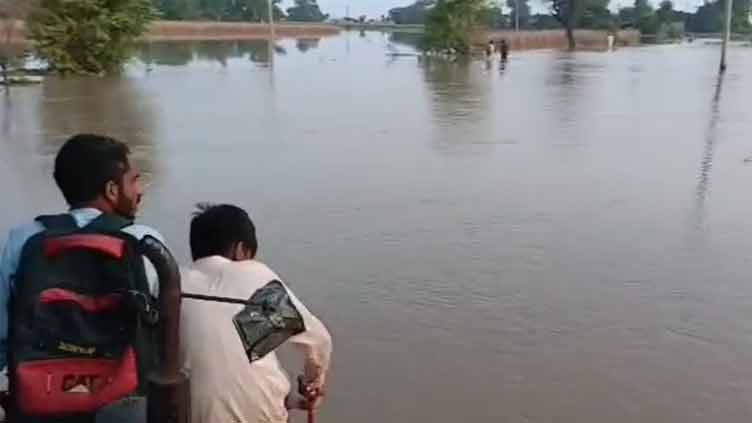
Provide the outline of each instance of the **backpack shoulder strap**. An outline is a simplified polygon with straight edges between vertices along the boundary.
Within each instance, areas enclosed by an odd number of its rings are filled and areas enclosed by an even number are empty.
[[[43,225],[46,230],[63,231],[78,229],[77,223],[74,217],[67,213],[62,214],[38,216],[35,220],[36,221]]]
[[[132,221],[116,215],[107,213],[103,213],[86,225],[86,229],[92,231],[109,233],[114,232],[120,232],[123,228],[133,225]]]

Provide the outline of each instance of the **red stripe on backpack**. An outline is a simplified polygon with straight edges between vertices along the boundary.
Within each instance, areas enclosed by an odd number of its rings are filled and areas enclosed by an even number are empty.
[[[110,311],[118,311],[122,304],[123,298],[121,294],[113,293],[98,297],[93,297],[79,294],[60,288],[54,288],[43,291],[40,295],[39,299],[40,303],[49,305],[63,303],[74,303],[86,311],[92,313],[96,313]]]
[[[121,239],[107,235],[95,234],[77,234],[47,239],[44,243],[44,254],[48,257],[54,257],[64,252],[75,249],[84,249],[93,250],[109,256],[118,260],[122,259],[125,253],[125,242]]]

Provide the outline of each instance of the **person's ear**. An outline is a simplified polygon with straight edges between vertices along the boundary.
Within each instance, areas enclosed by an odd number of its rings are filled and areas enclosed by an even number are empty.
[[[241,241],[236,243],[234,247],[232,256],[233,260],[238,261],[247,260],[251,258],[249,252],[249,251],[245,245],[245,243]]]
[[[120,186],[113,181],[108,181],[105,186],[104,196],[107,201],[111,203],[117,203],[118,199],[120,195]]]

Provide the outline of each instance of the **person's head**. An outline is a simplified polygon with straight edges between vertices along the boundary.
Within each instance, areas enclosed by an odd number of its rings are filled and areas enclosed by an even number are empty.
[[[109,137],[89,134],[79,134],[67,140],[58,153],[54,164],[54,178],[66,201],[71,208],[92,207],[107,213],[114,213],[129,219],[134,219],[141,201],[143,190],[138,169],[129,160],[130,149],[125,144]]]
[[[221,256],[236,261],[253,259],[256,255],[258,248],[255,227],[249,215],[242,209],[236,206],[224,204],[222,205],[198,204],[198,211],[194,214],[190,227],[190,245],[193,261],[212,256]]]

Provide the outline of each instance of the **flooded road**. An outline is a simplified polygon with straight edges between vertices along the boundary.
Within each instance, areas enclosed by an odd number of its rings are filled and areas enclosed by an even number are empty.
[[[744,161],[752,155],[752,48],[732,48],[728,75],[717,80],[718,47],[698,44],[625,49],[610,53],[514,52],[504,72],[479,60],[468,65],[419,60],[406,40],[377,33],[346,33],[336,38],[279,42],[272,65],[264,42],[156,44],[146,47],[121,78],[53,80],[0,97],[0,188],[5,198],[0,230],[64,206],[50,178],[53,154],[66,137],[80,131],[103,132],[129,141],[151,182],[142,221],[161,230],[180,259],[187,260],[187,223],[197,201],[234,202],[250,209],[259,229],[261,259],[276,269],[331,328],[336,342],[330,399],[319,421],[336,423],[493,422],[747,422],[752,416],[752,164]]]

